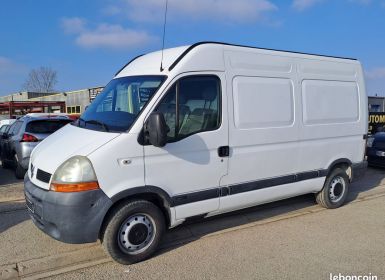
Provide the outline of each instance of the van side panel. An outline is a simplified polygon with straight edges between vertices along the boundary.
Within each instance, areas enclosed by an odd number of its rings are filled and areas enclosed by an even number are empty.
[[[299,169],[327,169],[333,161],[343,158],[348,159],[354,163],[363,161],[365,142],[363,135],[367,133],[367,124],[366,95],[360,65],[356,62],[329,62],[313,60],[298,59],[298,77],[301,93],[301,122],[299,150]]]
[[[222,178],[221,185],[229,187],[229,194],[220,198],[220,211],[224,212],[321,190],[329,167],[335,160],[344,159],[353,163],[363,162],[365,146],[364,134],[367,130],[367,113],[366,96],[361,67],[357,61],[288,54],[258,50],[236,50],[230,47],[224,49],[227,85],[229,96],[229,145],[231,150],[228,175]],[[235,187],[247,184],[246,191],[237,192]],[[261,182],[280,182],[280,184],[261,186]],[[293,183],[284,181],[294,175]]]

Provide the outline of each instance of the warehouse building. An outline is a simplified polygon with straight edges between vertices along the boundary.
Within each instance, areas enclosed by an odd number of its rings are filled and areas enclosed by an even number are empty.
[[[373,96],[369,96],[368,99],[369,112],[385,112],[385,97]]]
[[[60,101],[64,101],[66,105],[66,113],[73,114],[79,114],[83,113],[85,109],[95,98],[103,89],[105,87],[94,87],[80,90],[63,92],[42,93],[34,92],[22,92],[11,94],[6,96],[0,97],[0,102],[21,101],[47,102],[55,101],[56,102]]]

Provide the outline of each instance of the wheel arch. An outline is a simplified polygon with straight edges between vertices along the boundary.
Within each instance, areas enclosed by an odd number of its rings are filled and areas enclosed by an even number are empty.
[[[331,163],[326,171],[326,176],[329,176],[332,171],[336,168],[343,168],[346,172],[348,176],[350,181],[352,180],[352,161],[347,158],[341,158],[336,160],[335,160]]]
[[[173,205],[171,197],[162,189],[158,187],[154,186],[142,186],[128,189],[118,193],[111,197],[112,204],[105,215],[102,224],[100,233],[102,233],[104,226],[105,228],[106,223],[110,217],[111,212],[117,207],[121,205],[130,200],[145,200],[154,203],[162,211],[167,227],[171,225],[172,214],[171,213],[171,208]]]

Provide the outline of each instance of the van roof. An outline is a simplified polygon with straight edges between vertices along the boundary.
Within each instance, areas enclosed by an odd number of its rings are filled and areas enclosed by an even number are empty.
[[[319,58],[334,59],[352,61],[357,61],[357,59],[353,58],[334,56],[301,52],[263,48],[219,42],[209,41],[205,41],[201,42],[198,42],[192,45],[173,48],[165,49],[163,51],[163,69],[161,69],[161,63],[162,51],[158,51],[138,56],[132,59],[119,70],[114,77],[131,75],[136,73],[140,74],[144,74],[144,69],[148,70],[151,69],[150,73],[145,74],[164,74],[164,72],[170,72],[190,53],[198,47],[204,45],[215,45],[222,48],[226,46],[230,48],[245,48],[263,51],[268,51],[284,53],[286,54],[303,55],[315,58]],[[131,69],[129,68],[135,69],[135,71],[126,71]]]

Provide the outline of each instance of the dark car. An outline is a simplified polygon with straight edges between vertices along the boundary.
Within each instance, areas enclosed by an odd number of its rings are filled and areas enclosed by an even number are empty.
[[[9,130],[10,125],[4,125],[0,127],[0,154],[1,156],[2,144],[1,146],[2,142],[1,140],[3,137],[3,135],[7,134],[8,128]]]
[[[65,116],[34,116],[31,114],[23,117],[14,122],[1,137],[0,144],[1,149],[0,154],[0,160],[1,158],[3,168],[14,168],[16,177],[22,179],[27,171],[31,152],[39,143],[51,134],[67,124],[73,121],[73,120]]]
[[[5,132],[6,134],[6,132],[10,125],[4,125],[0,127],[0,138]]]
[[[368,164],[372,166],[384,167],[385,169],[385,132],[380,132],[375,134],[375,135],[368,139],[367,155],[368,159]]]

